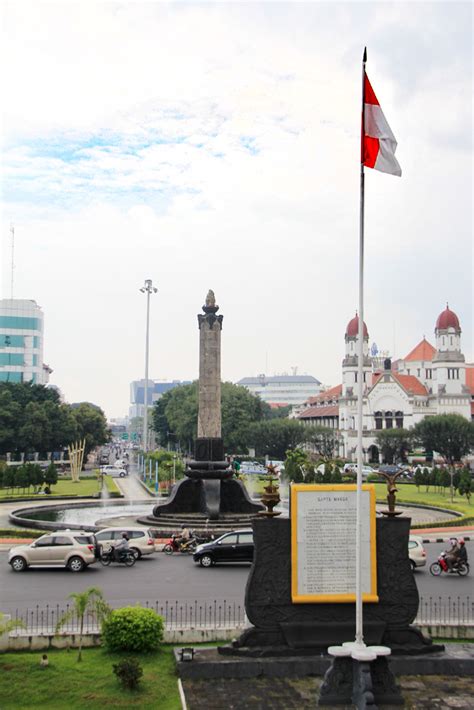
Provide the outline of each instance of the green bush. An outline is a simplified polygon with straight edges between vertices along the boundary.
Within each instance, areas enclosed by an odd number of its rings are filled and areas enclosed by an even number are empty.
[[[381,479],[380,479],[379,475],[374,473],[375,474],[368,474],[367,478],[367,482],[380,482]]]
[[[137,688],[139,681],[143,674],[143,670],[137,659],[130,657],[122,659],[119,663],[113,665],[113,671],[124,687],[132,690]]]
[[[163,630],[164,624],[163,619],[153,609],[138,607],[125,607],[112,611],[108,618],[103,622],[102,631],[102,638],[105,645],[112,651],[125,651],[146,652],[158,649],[163,637]]]

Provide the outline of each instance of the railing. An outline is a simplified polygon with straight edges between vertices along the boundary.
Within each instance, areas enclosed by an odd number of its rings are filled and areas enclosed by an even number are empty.
[[[184,629],[189,628],[220,629],[243,628],[247,622],[244,605],[231,602],[214,600],[208,603],[194,602],[181,602],[176,600],[160,602],[145,602],[142,606],[153,609],[164,618],[166,629]],[[421,597],[418,612],[415,623],[437,625],[465,625],[474,624],[474,601],[469,597]],[[11,618],[20,624],[10,635],[54,634],[59,620],[72,609],[68,604],[64,607],[47,605],[42,608],[38,606],[23,611],[17,610]],[[94,613],[90,613],[84,617],[83,633],[98,633],[101,628]],[[73,613],[70,618],[60,629],[59,633],[78,633],[80,629],[80,619]]]
[[[420,597],[420,602],[417,616],[415,622],[420,624],[445,625],[461,625],[474,624],[474,601],[469,596],[465,597],[449,597],[445,598],[439,597]]]
[[[209,629],[225,629],[242,627],[246,626],[246,617],[243,605],[232,602],[214,600],[208,603],[204,603],[196,601],[190,602],[168,601],[144,602],[141,606],[151,608],[164,618],[166,629],[204,628]],[[42,608],[38,605],[33,608],[22,610],[17,609],[11,620],[18,622],[18,626],[10,635],[54,634],[58,623],[65,615],[71,612],[72,606],[48,605]],[[73,612],[65,624],[60,627],[59,633],[65,634],[78,633],[80,629],[80,619]],[[83,633],[96,633],[100,632],[100,625],[94,612],[84,616]]]

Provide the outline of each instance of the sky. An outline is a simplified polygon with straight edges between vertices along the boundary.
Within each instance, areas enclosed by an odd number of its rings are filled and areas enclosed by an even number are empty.
[[[159,291],[150,298],[150,377],[154,379],[195,379],[198,374],[198,314],[211,287],[224,317],[222,337],[222,377],[231,381],[264,373],[309,373],[328,386],[340,383],[345,328],[358,306],[361,64],[364,45],[368,51],[367,73],[397,142],[402,178],[366,169],[364,291],[369,341],[395,357],[403,357],[425,336],[434,344],[435,319],[448,303],[460,319],[465,360],[473,361],[472,162],[472,4],[454,2],[143,2],[7,0],[1,1],[1,171],[2,297],[10,297],[11,223],[15,226],[14,297],[35,299],[45,314],[45,360],[53,369],[50,382],[60,387],[67,402],[89,400],[101,406],[110,418],[128,413],[131,381],[145,376],[146,296],[139,291],[148,278]]]

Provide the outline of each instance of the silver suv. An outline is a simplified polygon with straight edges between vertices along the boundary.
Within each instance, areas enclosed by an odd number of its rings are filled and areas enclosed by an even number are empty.
[[[42,536],[30,544],[17,546],[10,549],[8,561],[15,572],[22,572],[28,567],[41,566],[54,567],[59,566],[64,567],[73,572],[83,571],[85,567],[96,562],[99,554],[99,548],[93,533],[84,531],[56,531]]]

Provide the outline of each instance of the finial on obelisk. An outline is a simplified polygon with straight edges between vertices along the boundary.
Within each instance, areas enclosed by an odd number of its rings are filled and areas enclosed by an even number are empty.
[[[214,292],[211,288],[209,290],[205,300],[205,304],[203,307],[203,311],[206,313],[215,313],[219,310],[219,306],[216,304],[216,300]]]

